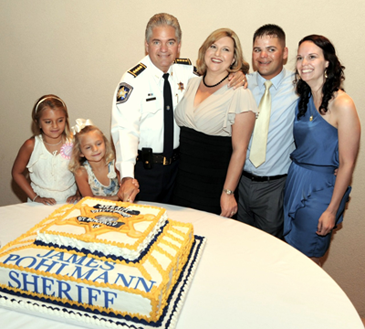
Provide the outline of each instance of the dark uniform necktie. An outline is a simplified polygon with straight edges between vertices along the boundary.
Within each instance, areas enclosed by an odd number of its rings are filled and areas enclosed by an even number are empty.
[[[165,73],[163,76],[164,80],[164,87],[163,91],[164,103],[164,150],[163,152],[165,157],[170,158],[172,157],[173,149],[173,129],[174,125],[173,118],[173,107],[171,87],[168,80],[169,74]]]

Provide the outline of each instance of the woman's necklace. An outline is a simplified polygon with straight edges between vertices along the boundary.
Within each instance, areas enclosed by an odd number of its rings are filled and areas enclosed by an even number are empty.
[[[204,74],[203,79],[203,84],[208,88],[212,88],[217,86],[221,83],[226,79],[228,78],[229,74],[228,72],[227,76],[225,76],[222,80],[217,83],[213,85],[207,85],[205,82],[205,78],[206,74]]]
[[[63,138],[61,138],[61,140],[57,143],[54,144],[45,142],[44,138],[43,141],[43,143],[47,145],[54,146],[56,146],[62,143],[63,142]]]

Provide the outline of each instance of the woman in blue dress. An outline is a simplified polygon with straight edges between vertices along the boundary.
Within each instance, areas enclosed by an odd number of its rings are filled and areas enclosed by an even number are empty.
[[[341,220],[351,188],[349,186],[352,176],[359,147],[360,135],[360,123],[353,100],[345,93],[341,86],[344,79],[344,68],[337,58],[334,47],[328,39],[323,36],[315,35],[309,35],[299,42],[296,67],[297,92],[300,96],[296,110],[296,116],[294,124],[294,135],[297,149],[291,154],[292,162],[286,183],[284,205],[284,238],[288,243],[302,252],[320,265],[319,258],[325,254],[329,247],[332,230]],[[333,175],[336,168],[337,174]]]

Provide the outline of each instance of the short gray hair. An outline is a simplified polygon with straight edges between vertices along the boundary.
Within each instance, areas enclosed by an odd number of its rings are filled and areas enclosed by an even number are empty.
[[[150,19],[147,25],[145,33],[145,38],[147,43],[149,42],[152,35],[152,31],[154,27],[161,26],[172,26],[175,30],[175,35],[178,43],[182,42],[181,41],[182,36],[182,32],[178,21],[177,18],[172,15],[165,13],[158,13],[160,14],[156,14],[152,17]]]

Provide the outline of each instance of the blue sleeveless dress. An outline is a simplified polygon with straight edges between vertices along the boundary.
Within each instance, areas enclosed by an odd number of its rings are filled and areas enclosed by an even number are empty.
[[[292,162],[286,182],[284,201],[284,238],[291,245],[309,257],[322,257],[328,250],[331,238],[331,232],[325,236],[316,235],[318,221],[322,213],[327,209],[333,193],[336,177],[333,172],[339,166],[338,133],[337,129],[324,120],[315,108],[312,96],[308,104],[308,108],[305,115],[297,119],[298,107],[297,105],[294,126],[294,136],[297,148],[291,155]],[[342,222],[344,209],[352,187],[349,187],[343,197],[336,216],[336,225]]]

